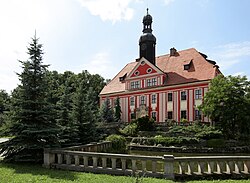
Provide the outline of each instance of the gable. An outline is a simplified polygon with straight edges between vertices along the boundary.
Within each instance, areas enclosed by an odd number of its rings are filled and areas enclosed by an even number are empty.
[[[137,77],[148,76],[154,74],[163,74],[163,72],[154,65],[152,64],[144,58],[141,58],[141,59],[130,73],[129,72],[128,78],[133,78]]]

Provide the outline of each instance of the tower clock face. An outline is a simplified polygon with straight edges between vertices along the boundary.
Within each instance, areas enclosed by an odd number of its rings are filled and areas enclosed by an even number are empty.
[[[144,42],[141,46],[141,49],[144,50],[147,48],[146,42],[145,44]]]

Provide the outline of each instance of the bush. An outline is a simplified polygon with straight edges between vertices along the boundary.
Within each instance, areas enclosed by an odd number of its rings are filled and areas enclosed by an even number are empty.
[[[137,124],[135,123],[131,123],[125,127],[124,128],[119,130],[121,134],[122,133],[123,135],[130,136],[136,136],[138,131],[137,128]]]
[[[223,138],[223,135],[221,131],[217,130],[210,130],[212,131],[208,130],[207,131],[205,130],[203,131],[202,131],[199,133],[195,135],[195,137],[206,140],[213,139],[219,139]]]
[[[147,116],[143,117],[142,117],[135,120],[135,122],[137,125],[138,132],[139,131],[151,131],[155,130],[155,123],[153,119],[151,119]]]
[[[121,136],[122,135],[118,135],[112,134],[114,135],[109,135],[106,139],[107,141],[111,141],[112,145],[112,147],[111,152],[120,153],[124,153],[126,150],[126,141],[125,137]]]
[[[195,138],[185,137],[163,137],[160,135],[158,135],[153,138],[156,145],[159,144],[160,144],[164,146],[170,146],[174,145],[179,146],[196,144],[200,141],[199,140]]]
[[[220,148],[225,147],[225,141],[222,139],[209,139],[211,140],[207,140],[207,147],[216,148]]]

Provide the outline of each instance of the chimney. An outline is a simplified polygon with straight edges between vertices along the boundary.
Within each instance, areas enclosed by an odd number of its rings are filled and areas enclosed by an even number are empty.
[[[170,49],[170,56],[175,56],[175,55],[177,51],[174,47]]]

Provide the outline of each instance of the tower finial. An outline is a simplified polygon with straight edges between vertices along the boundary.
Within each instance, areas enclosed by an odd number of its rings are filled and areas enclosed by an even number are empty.
[[[147,8],[147,14],[148,16],[148,12],[149,8]]]

